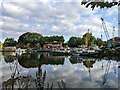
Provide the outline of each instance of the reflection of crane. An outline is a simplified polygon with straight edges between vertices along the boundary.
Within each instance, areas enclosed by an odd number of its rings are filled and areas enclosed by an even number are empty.
[[[109,40],[110,38],[106,25],[103,18],[101,18],[102,22],[102,26],[105,34],[106,35],[106,39]]]
[[[108,74],[110,67],[110,65],[111,61],[109,59],[108,62],[106,66],[105,72],[103,78],[103,85],[104,85],[107,79]]]

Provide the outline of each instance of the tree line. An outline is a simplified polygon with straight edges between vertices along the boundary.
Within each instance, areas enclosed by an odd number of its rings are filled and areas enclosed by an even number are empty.
[[[43,48],[44,43],[49,42],[57,41],[59,42],[63,42],[63,44],[65,40],[63,36],[48,36],[50,37],[46,36],[42,36],[41,34],[32,32],[27,32],[25,33],[20,36],[19,37],[18,41],[14,40],[16,39],[10,38],[6,38],[3,44],[3,47],[17,46],[15,47],[20,48]],[[100,38],[96,38],[92,35],[93,34],[88,32],[84,34],[83,37],[77,37],[71,36],[67,42],[67,45],[70,47],[77,47],[81,45],[86,45],[86,47],[88,47],[94,44],[98,45],[99,47],[104,45],[105,47],[106,43],[106,42],[101,40]]]

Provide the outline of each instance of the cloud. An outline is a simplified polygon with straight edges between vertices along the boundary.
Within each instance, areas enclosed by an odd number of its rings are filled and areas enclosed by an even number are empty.
[[[112,7],[114,8],[109,8],[107,11],[107,15],[110,16],[111,15],[118,14],[118,7],[116,6]]]
[[[118,86],[117,81],[117,77],[115,77],[115,75],[113,71],[114,65],[115,62],[113,60],[110,65],[111,65],[109,70],[106,83],[105,84],[107,85],[103,85],[103,76],[105,73],[106,66],[108,62],[104,60],[99,61],[95,61],[97,62],[93,64],[93,68],[90,68],[91,72],[89,74],[88,69],[89,68],[87,68],[82,64],[84,63],[79,63],[73,64],[67,59],[69,58],[65,58],[64,64],[62,65],[43,65],[42,68],[44,70],[46,70],[47,74],[46,82],[47,80],[50,84],[51,83],[53,82],[55,87],[57,87],[57,82],[63,80],[66,84],[68,87],[73,88],[94,88],[92,87],[99,88],[103,88],[107,87],[112,88],[110,87],[117,88]],[[102,64],[103,62],[103,66],[104,66],[102,70]]]
[[[44,2],[40,1],[36,1],[30,0],[28,5],[28,1],[20,1],[14,0],[13,2],[7,1],[3,3],[2,11],[3,23],[2,28],[3,26],[3,31],[2,29],[3,35],[3,41],[6,37],[10,37],[13,36],[16,40],[22,34],[29,31],[37,32],[43,35],[62,35],[66,37],[67,36],[81,36],[81,38],[83,34],[87,32],[88,28],[94,34],[92,35],[96,35],[96,37],[100,37],[101,27],[101,21],[100,19],[102,15],[99,13],[100,9],[96,9],[92,11],[92,9],[90,8],[85,8],[85,6],[81,4],[78,0],[74,1],[70,0],[66,1],[53,1],[45,0]],[[12,32],[16,32],[16,35],[14,37]],[[106,23],[108,23],[112,25],[113,24],[107,21]],[[103,13],[107,12],[111,12],[109,11],[106,11]],[[114,9],[113,12],[116,10],[113,8]],[[8,31],[9,33],[9,34],[7,33]]]

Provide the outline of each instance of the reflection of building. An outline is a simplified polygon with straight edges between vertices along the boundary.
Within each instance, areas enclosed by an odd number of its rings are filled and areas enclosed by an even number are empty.
[[[114,37],[116,38],[111,38],[111,39],[107,41],[107,45],[110,46],[115,45],[116,46],[120,46],[120,37]]]
[[[16,47],[3,47],[3,50],[6,51],[15,51],[16,49]]]
[[[0,49],[4,48],[3,47],[3,45],[0,41]]]
[[[52,42],[48,42],[44,43],[44,47],[43,45],[44,49],[49,49],[58,48],[62,48],[62,42],[59,42],[56,41]]]

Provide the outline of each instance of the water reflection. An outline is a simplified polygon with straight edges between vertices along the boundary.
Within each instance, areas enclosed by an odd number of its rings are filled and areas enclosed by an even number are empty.
[[[74,57],[67,57],[61,56],[63,57],[57,56],[50,56],[49,53],[24,53],[20,55],[19,55],[15,53],[14,54],[10,53],[3,53],[2,63],[1,61],[0,63],[4,64],[3,65],[3,84],[2,82],[3,88],[18,88],[22,89],[31,88],[35,88],[39,90],[41,90],[44,88],[68,88],[91,88],[95,87],[100,88],[117,88],[118,86],[118,80],[117,61],[109,60],[99,60],[94,58]]]
[[[13,61],[17,59],[16,53],[14,52],[3,52],[4,59],[6,63],[13,62],[15,62]]]
[[[64,62],[64,58],[63,57],[59,58],[61,57],[58,58],[57,56],[51,57],[53,56],[49,56],[49,54],[45,54],[33,53],[26,53],[22,54],[22,55],[18,57],[18,61],[20,65],[26,68],[33,68],[44,65],[49,65],[47,64],[54,65],[59,65],[59,64],[63,65]]]

